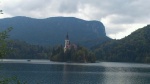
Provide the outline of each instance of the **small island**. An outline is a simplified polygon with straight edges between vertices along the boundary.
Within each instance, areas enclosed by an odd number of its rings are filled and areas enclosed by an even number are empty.
[[[52,53],[50,57],[51,62],[52,61],[63,62],[69,62],[84,63],[94,63],[96,60],[95,54],[93,53],[89,50],[84,47],[78,46],[75,44],[71,44],[69,38],[68,33],[67,33],[65,41],[65,44],[64,49],[62,45],[58,46],[57,47],[52,49]]]

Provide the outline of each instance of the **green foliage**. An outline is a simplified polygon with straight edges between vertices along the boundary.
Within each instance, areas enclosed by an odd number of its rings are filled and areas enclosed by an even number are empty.
[[[0,58],[4,57],[2,58],[15,59],[48,59],[51,53],[51,48],[49,47],[42,46],[36,45],[32,45],[22,41],[14,40],[9,41],[6,39],[10,36],[8,34],[12,29],[11,27],[6,30],[1,32],[0,33]]]
[[[54,61],[67,62],[92,62],[92,63],[96,61],[96,57],[95,57],[94,53],[93,53],[87,49],[83,47],[79,46],[77,47],[79,48],[75,49],[73,47],[69,50],[68,50],[65,52],[64,53],[63,46],[62,45],[54,48],[53,47],[52,54],[50,57],[50,60]]]
[[[4,57],[8,52],[9,50],[7,44],[7,42],[10,42],[6,39],[9,37],[8,33],[13,29],[11,27],[6,30],[1,32],[0,33],[0,58]],[[17,84],[25,84],[27,83],[22,83],[15,77],[7,78],[3,78],[5,77],[0,76],[1,80],[0,78],[0,84],[8,84],[12,83]]]
[[[6,30],[1,32],[0,33],[0,57],[1,59],[4,55],[5,56],[8,51],[7,50],[7,45],[6,40],[9,36],[8,33],[13,29],[11,27]]]
[[[23,41],[15,40],[10,41],[12,42],[7,42],[8,48],[8,49],[13,52],[11,52],[6,56],[3,58],[14,59],[48,59],[51,53],[51,48],[49,47],[36,45],[32,45],[27,43]]]
[[[25,82],[21,82],[16,76],[14,77],[6,78],[2,78],[2,80],[0,80],[0,84],[28,84]]]
[[[150,32],[149,34],[150,30],[150,25],[147,26],[134,32],[130,35],[129,36],[124,38],[120,40],[113,40],[105,43],[101,45],[95,49],[94,50],[94,51],[96,55],[97,59],[104,61],[111,61],[128,62],[143,62],[150,63]]]

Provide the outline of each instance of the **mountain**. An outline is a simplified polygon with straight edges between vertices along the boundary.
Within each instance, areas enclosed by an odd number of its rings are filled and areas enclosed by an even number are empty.
[[[17,17],[16,17],[0,19],[0,26],[1,30],[5,29],[9,27],[13,27],[13,29],[10,34],[10,38],[13,39],[18,39],[33,44],[46,45],[50,45],[52,46],[60,44],[64,44],[64,40],[67,33],[67,32],[69,33],[70,41],[73,43],[75,43],[87,46],[93,46],[93,44],[98,44],[106,41],[111,39],[107,37],[105,32],[105,28],[103,24],[101,22],[97,21],[87,21],[80,19],[72,17],[52,17],[44,19],[36,19],[27,17],[23,17],[19,16]]]
[[[150,32],[149,34],[150,30],[150,25],[148,25],[144,27],[140,29],[139,29],[132,33],[128,36],[120,40],[112,40],[101,45],[95,47],[94,51],[96,55],[99,60],[107,61],[111,61],[128,62],[143,62],[150,63]]]

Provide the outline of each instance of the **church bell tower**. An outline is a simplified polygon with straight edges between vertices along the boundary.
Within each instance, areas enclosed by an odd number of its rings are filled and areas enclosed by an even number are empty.
[[[69,49],[70,49],[70,43],[68,33],[67,33],[65,41],[64,53],[65,52]]]

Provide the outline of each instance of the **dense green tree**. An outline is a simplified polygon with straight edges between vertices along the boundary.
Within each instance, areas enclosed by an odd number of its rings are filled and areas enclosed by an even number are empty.
[[[6,29],[8,30],[2,31],[0,33],[0,58],[4,57],[8,51],[6,39],[7,39],[9,35],[8,36],[8,32],[9,32],[13,29],[11,28]]]
[[[51,48],[48,46],[33,45],[27,43],[23,41],[15,40],[11,40],[13,41],[7,42],[8,46],[8,49],[12,51],[13,52],[11,52],[6,56],[3,58],[14,59],[49,59],[49,58],[51,54]]]
[[[50,60],[54,61],[65,62],[95,62],[96,60],[95,54],[93,53],[89,50],[83,47],[79,46],[78,46],[76,50],[73,46],[69,51],[68,49],[65,53],[62,46],[60,46],[58,47],[53,48],[52,53],[51,57],[50,55]]]

